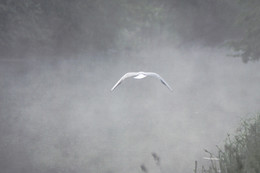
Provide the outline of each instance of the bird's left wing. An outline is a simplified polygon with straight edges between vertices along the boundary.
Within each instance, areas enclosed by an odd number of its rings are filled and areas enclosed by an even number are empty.
[[[124,81],[122,80],[126,80],[124,79],[131,77],[138,75],[137,74],[136,72],[129,72],[127,73],[121,77],[119,81],[112,87],[111,91],[112,91],[119,85]]]
[[[149,76],[152,76],[157,78],[167,87],[168,87],[169,90],[172,91],[172,89],[168,83],[158,74],[153,72],[147,72],[148,77]]]

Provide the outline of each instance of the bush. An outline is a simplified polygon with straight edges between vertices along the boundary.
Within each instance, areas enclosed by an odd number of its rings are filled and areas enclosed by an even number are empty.
[[[219,152],[218,150],[219,165],[212,161],[210,166],[208,170],[202,169],[202,172],[211,173],[215,173],[219,172],[224,173],[260,173],[260,113],[256,117],[244,120],[243,121],[240,126],[237,130],[233,138],[229,134],[223,148],[218,147]],[[205,151],[212,155],[209,151]]]

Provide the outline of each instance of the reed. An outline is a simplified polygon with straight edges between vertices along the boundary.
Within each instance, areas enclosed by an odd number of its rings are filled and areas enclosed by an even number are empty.
[[[210,160],[211,164],[206,170],[204,166],[201,171],[203,173],[260,173],[260,114],[257,114],[255,117],[243,120],[240,125],[237,129],[236,134],[232,136],[228,134],[223,147],[217,146],[218,150],[217,158],[219,158],[214,161],[213,159]],[[216,157],[214,154],[206,150],[204,151],[212,157]]]

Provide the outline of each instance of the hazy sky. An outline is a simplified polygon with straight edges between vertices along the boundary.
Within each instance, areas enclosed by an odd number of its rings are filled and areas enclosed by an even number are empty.
[[[0,167],[3,172],[60,172],[64,173],[79,172],[119,173],[126,172],[141,172],[140,165],[145,164],[149,172],[160,172],[150,153],[156,152],[161,160],[161,167],[163,172],[188,173],[193,171],[195,159],[199,161],[199,165],[208,163],[201,158],[207,156],[203,149],[216,151],[215,145],[222,145],[227,133],[233,133],[242,117],[247,117],[259,111],[260,97],[259,87],[260,81],[259,62],[245,64],[239,59],[227,57],[227,50],[194,47],[187,49],[181,49],[175,48],[147,50],[133,55],[84,55],[77,57],[69,57],[59,61],[34,58],[17,61],[0,61],[0,68]],[[123,74],[129,71],[153,71],[158,73],[174,88],[172,93],[155,78],[147,78],[140,80],[128,79],[113,92],[109,92],[111,88]]]

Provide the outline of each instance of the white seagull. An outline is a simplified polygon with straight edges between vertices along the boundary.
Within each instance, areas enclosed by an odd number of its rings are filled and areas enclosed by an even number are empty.
[[[112,91],[119,85],[127,78],[134,77],[132,78],[138,79],[142,79],[148,76],[155,77],[159,79],[167,88],[168,86],[168,89],[172,91],[172,89],[161,76],[156,73],[152,72],[129,72],[127,73],[121,77],[119,81],[115,84],[111,90]]]

